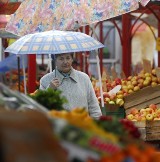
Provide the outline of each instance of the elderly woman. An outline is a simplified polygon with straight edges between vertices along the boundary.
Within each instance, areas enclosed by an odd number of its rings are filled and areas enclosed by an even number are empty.
[[[66,110],[71,110],[78,107],[85,107],[87,111],[88,111],[90,116],[97,119],[98,118],[102,115],[101,110],[98,103],[92,84],[89,77],[86,73],[79,71],[75,70],[72,66],[73,58],[73,54],[68,53],[66,54],[62,54],[56,55],[55,60],[56,69],[52,72],[45,75],[40,79],[40,89],[44,90],[45,89],[50,88],[57,89],[62,91],[62,95],[64,95],[68,101],[68,103],[63,105]]]

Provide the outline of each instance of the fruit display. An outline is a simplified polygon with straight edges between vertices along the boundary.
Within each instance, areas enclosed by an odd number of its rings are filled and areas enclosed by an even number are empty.
[[[143,108],[139,110],[135,108],[132,108],[126,117],[128,120],[135,121],[144,121],[148,120],[146,121],[160,120],[160,108],[156,107],[158,106],[154,104],[150,104],[147,108]]]
[[[148,86],[155,87],[160,84],[160,78],[157,77],[156,73],[156,69],[152,69],[152,71],[151,73],[145,72],[143,69],[141,72],[134,76],[130,76],[124,79],[117,78],[111,81],[112,80],[106,80],[108,79],[102,81],[103,87],[103,93],[104,103],[112,104],[116,104],[120,106],[123,106],[124,104],[124,97],[129,95],[142,89]],[[101,97],[99,88],[95,82],[97,82],[94,80],[92,81],[95,92],[98,99],[99,103],[101,103]],[[117,85],[121,85],[121,89],[115,94],[109,95],[109,91],[116,87]],[[105,81],[105,84],[104,83]],[[105,86],[105,89],[104,87]]]
[[[113,135],[109,133],[107,133],[103,130],[98,127],[95,123],[93,119],[89,116],[88,112],[83,108],[76,108],[71,111],[68,111],[64,110],[60,111],[53,110],[49,111],[49,115],[52,117],[57,118],[61,118],[67,120],[67,122],[68,122],[73,125],[77,126],[81,128],[89,130],[95,133],[104,138],[110,139],[111,141],[115,142],[119,139]]]
[[[124,119],[119,120],[119,119],[107,116],[103,116],[98,120],[94,120],[87,115],[86,111],[82,108],[77,108],[69,112],[65,111],[57,111],[53,110],[49,112],[49,115],[55,119],[63,119],[68,120],[66,121],[72,125],[67,126],[61,131],[58,129],[61,134],[61,138],[66,140],[86,149],[94,151],[96,147],[96,152],[99,156],[98,160],[90,159],[88,161],[99,162],[108,162],[112,161],[116,162],[127,161],[133,161],[140,162],[146,159],[148,160],[144,162],[152,162],[153,157],[153,153],[155,153],[155,148],[151,146],[146,144],[141,140],[139,139],[140,135],[138,130],[130,120]],[[104,139],[103,141],[102,143],[102,139]],[[62,128],[62,123],[61,126]]]
[[[142,71],[138,74],[134,76],[130,76],[126,79],[122,80],[122,90],[130,94],[139,90],[145,87],[150,86],[154,87],[158,85],[159,83],[160,85],[160,80],[157,76],[156,73],[156,69],[152,69],[152,72],[150,73]]]
[[[120,106],[122,106],[124,104],[124,100],[123,97],[124,97],[122,93],[122,91],[117,92],[115,95],[114,93],[110,95],[108,92],[103,92],[104,104],[116,104]],[[98,99],[100,105],[101,102],[101,97],[99,95]]]
[[[76,108],[71,111],[62,110],[57,107],[57,108],[42,113],[48,118],[44,119],[52,126],[55,139],[59,141],[68,154],[74,155],[79,154],[82,150],[88,157],[88,161],[98,162],[102,162],[115,161],[113,162],[129,161],[144,162],[155,162],[153,156],[156,150],[151,146],[146,144],[141,140],[139,139],[140,133],[132,122],[126,119],[120,119],[107,116],[101,116],[99,120],[95,120],[91,118],[84,108]],[[41,107],[33,102],[33,106],[31,100],[27,95],[26,97],[18,92],[14,93],[6,87],[7,88],[3,87],[0,83],[1,93],[1,99],[5,99],[3,104],[1,100],[1,105],[7,104],[7,112],[10,105],[15,106],[15,107],[28,106],[30,112],[32,112],[35,106],[37,110],[42,110]],[[15,99],[14,101],[13,97],[18,99],[16,103],[20,105],[15,105]],[[155,110],[158,109],[151,105],[150,107]],[[32,118],[37,119],[35,113]],[[70,144],[74,146],[76,145],[78,147],[70,147]],[[91,152],[95,155],[96,156],[91,156]],[[36,91],[34,95],[39,94]],[[6,98],[10,99],[12,98],[12,100],[6,100]],[[12,106],[12,110],[18,110],[13,108]],[[17,113],[22,113],[22,110]],[[50,140],[49,143],[53,143]],[[85,159],[80,161],[86,161]],[[19,117],[23,120],[24,118]],[[45,101],[47,99],[44,97]],[[11,105],[9,103],[12,101]],[[23,111],[24,113],[28,111]],[[81,157],[84,159],[84,156]],[[56,147],[55,153],[57,149]]]
[[[143,146],[137,146],[136,144],[132,143],[128,145],[125,149],[118,152],[112,156],[108,156],[104,155],[104,156],[99,159],[101,160],[91,160],[88,162],[124,162],[122,161],[131,162],[159,162],[160,159],[159,156],[154,156],[156,155],[155,150],[153,147],[145,145],[144,143]]]

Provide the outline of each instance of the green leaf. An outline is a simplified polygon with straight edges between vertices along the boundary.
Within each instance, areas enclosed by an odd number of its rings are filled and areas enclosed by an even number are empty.
[[[66,98],[63,96],[61,96],[62,92],[59,90],[54,90],[50,88],[49,88],[45,90],[38,90],[35,95],[29,95],[29,97],[30,97],[45,107],[50,110],[54,109],[57,110],[63,110],[63,104],[68,102]]]

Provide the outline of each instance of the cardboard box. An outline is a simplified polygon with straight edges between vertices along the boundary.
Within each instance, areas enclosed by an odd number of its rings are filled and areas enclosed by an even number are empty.
[[[129,95],[124,97],[124,107],[127,115],[132,108],[137,108],[139,110],[143,108],[145,108],[149,106],[151,104],[155,104],[160,107],[160,85],[159,85],[155,87],[153,87],[149,86],[142,89]]]

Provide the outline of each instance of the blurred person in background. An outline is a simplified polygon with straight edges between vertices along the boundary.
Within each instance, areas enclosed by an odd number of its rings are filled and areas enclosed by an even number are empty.
[[[62,91],[62,95],[64,95],[68,101],[68,103],[64,105],[64,109],[69,110],[71,110],[78,107],[85,107],[91,117],[97,119],[102,115],[100,107],[97,99],[91,82],[89,76],[85,73],[77,70],[72,67],[73,59],[73,54],[71,53],[66,53],[64,54],[54,55],[55,63],[55,68],[52,72],[45,75],[40,79],[40,89],[44,90],[48,88],[56,89]]]

